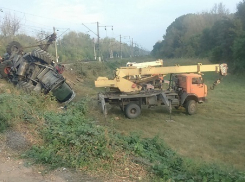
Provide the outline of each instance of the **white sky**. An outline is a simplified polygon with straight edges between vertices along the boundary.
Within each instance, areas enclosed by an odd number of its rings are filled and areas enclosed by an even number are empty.
[[[67,32],[73,30],[90,34],[92,38],[96,36],[81,24],[83,23],[94,32],[97,33],[96,21],[100,26],[113,26],[113,32],[110,27],[105,30],[104,27],[100,27],[100,37],[104,38],[105,36],[112,37],[119,41],[119,35],[122,35],[122,42],[129,44],[132,40],[144,49],[151,51],[154,45],[158,40],[162,40],[162,37],[165,33],[167,27],[179,16],[191,13],[198,13],[211,10],[215,3],[223,3],[228,10],[232,13],[236,12],[236,5],[243,0],[239,0],[172,0],[103,0],[29,0],[0,0],[0,10],[4,11],[0,13],[0,20],[1,22],[5,12],[10,12],[20,18],[22,26],[26,32],[32,33],[40,30],[52,32],[53,27],[56,27],[59,31],[58,35],[70,28]]]

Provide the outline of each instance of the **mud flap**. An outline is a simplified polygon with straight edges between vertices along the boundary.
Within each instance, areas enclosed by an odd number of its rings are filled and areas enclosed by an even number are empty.
[[[169,101],[166,95],[167,94],[161,93],[160,96],[164,104],[168,107],[170,106]]]
[[[166,106],[168,107],[169,111],[169,117],[171,117],[167,120],[165,121],[169,122],[173,122],[174,120],[173,121],[171,116],[172,114],[172,101],[167,98],[166,94],[162,93],[161,92],[160,97],[162,101],[165,105]]]
[[[107,114],[107,110],[105,102],[104,95],[100,93],[98,95],[98,100],[101,107],[102,111],[105,117]]]

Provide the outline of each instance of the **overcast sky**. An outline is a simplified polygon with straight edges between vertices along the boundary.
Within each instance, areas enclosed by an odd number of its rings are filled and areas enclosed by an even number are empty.
[[[236,12],[236,5],[243,0],[157,0],[77,0],[22,0],[0,0],[0,19],[1,21],[5,12],[10,12],[20,18],[23,30],[29,33],[34,33],[42,30],[52,32],[53,27],[55,27],[59,30],[58,35],[73,30],[90,34],[92,38],[96,37],[97,31],[96,21],[101,27],[99,29],[101,39],[106,36],[113,37],[119,41],[120,34],[122,37],[122,42],[129,44],[132,40],[140,46],[150,51],[152,50],[153,46],[157,41],[161,40],[166,31],[166,28],[179,16],[191,13],[198,13],[211,10],[215,3],[223,3],[228,10],[232,13]],[[106,30],[103,26],[108,26]],[[113,25],[113,30],[109,27]]]

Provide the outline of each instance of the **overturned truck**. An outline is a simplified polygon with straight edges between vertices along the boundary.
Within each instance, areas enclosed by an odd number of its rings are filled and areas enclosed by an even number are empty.
[[[71,87],[66,83],[65,79],[58,68],[59,65],[55,65],[53,57],[46,51],[48,47],[54,39],[54,35],[50,37],[50,38],[46,44],[37,45],[40,46],[28,53],[24,53],[23,48],[18,42],[14,41],[7,46],[5,55],[0,65],[0,73],[2,78],[6,78],[17,86],[27,92],[35,91],[38,92],[42,92],[46,94],[50,92],[54,95],[59,102],[68,102],[72,100],[75,96],[75,94]]]

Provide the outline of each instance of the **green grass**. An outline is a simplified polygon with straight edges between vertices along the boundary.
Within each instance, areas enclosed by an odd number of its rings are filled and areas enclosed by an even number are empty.
[[[166,122],[169,118],[168,111],[163,107],[158,107],[149,109],[144,107],[141,115],[139,118],[132,120],[126,118],[119,108],[110,107],[109,112],[108,119],[120,117],[114,123],[115,128],[120,131],[126,133],[134,131],[142,131],[144,137],[154,137],[156,134],[181,155],[200,160],[211,162],[215,162],[234,166],[245,171],[245,144],[244,146],[245,137],[244,133],[245,129],[244,121],[245,115],[243,107],[244,107],[244,94],[245,92],[244,77],[240,77],[235,75],[227,75],[222,81],[214,90],[208,90],[208,102],[198,105],[198,114],[191,116],[185,114],[184,108],[177,110],[173,110],[172,118],[175,122]],[[204,78],[205,82],[209,87],[219,76],[215,73],[205,73]],[[169,60],[171,61],[165,61],[169,66],[178,62],[184,62],[180,65],[190,64],[190,62],[201,62],[201,60]],[[207,60],[204,60],[205,64],[209,64]]]
[[[171,180],[174,181],[208,181],[212,180],[225,181],[242,181],[244,178],[244,173],[239,172],[233,168],[221,167],[215,164],[198,163],[192,160],[182,157],[170,148],[164,141],[157,137],[142,138],[142,136],[136,133],[132,133],[125,135],[116,132],[112,126],[107,127],[96,124],[93,119],[88,116],[88,107],[86,99],[70,105],[66,111],[57,113],[53,112],[49,112],[39,113],[39,117],[43,115],[45,121],[44,125],[39,125],[40,134],[44,141],[43,144],[35,145],[23,155],[24,157],[33,158],[36,163],[49,164],[50,167],[70,167],[79,169],[94,170],[102,169],[112,172],[116,171],[114,161],[118,165],[123,165],[125,158],[129,158],[140,161],[148,165],[149,172],[154,173],[150,180],[163,181]],[[124,160],[114,155],[119,152],[123,156]]]
[[[198,105],[198,113],[192,116],[186,115],[184,109],[177,110],[173,110],[172,118],[174,122],[169,123],[165,121],[169,119],[168,111],[163,107],[150,108],[150,109],[144,107],[141,115],[139,118],[132,120],[127,119],[121,111],[120,108],[109,107],[109,115],[107,116],[107,120],[114,120],[114,127],[121,132],[142,131],[144,137],[152,137],[157,135],[181,155],[210,162],[215,161],[229,165],[232,165],[240,169],[245,169],[245,146],[243,141],[245,141],[245,136],[243,133],[245,128],[244,121],[245,114],[243,110],[245,88],[244,81],[244,77],[229,74],[222,81],[214,90],[208,90],[208,102],[203,104]],[[172,59],[170,60],[164,60],[164,65],[171,66],[176,64],[185,65],[190,65],[198,63],[209,64],[211,63],[206,59]],[[95,80],[97,75],[102,76],[108,76],[109,72],[116,67],[126,64],[126,62],[135,60],[126,60],[121,60],[111,61],[103,63],[106,68],[104,72],[98,71],[93,80],[89,79],[89,82]],[[209,88],[219,76],[217,73],[206,73],[203,77]],[[99,112],[93,110],[93,115],[99,120],[107,124]],[[149,57],[143,61],[150,61]],[[135,61],[140,62],[141,58]],[[90,87],[94,88],[93,83]]]

